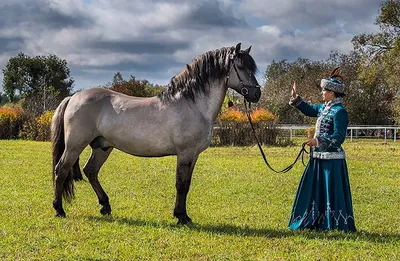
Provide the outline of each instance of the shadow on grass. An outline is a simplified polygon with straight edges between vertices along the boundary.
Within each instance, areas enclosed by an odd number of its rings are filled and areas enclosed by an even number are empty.
[[[222,234],[243,237],[256,237],[275,238],[296,237],[300,237],[312,240],[314,239],[329,240],[367,241],[374,243],[379,243],[398,242],[400,238],[400,234],[382,233],[376,233],[363,230],[353,233],[349,233],[337,231],[324,231],[312,230],[292,231],[287,228],[278,229],[262,228],[253,228],[246,226],[238,226],[227,224],[209,224],[205,225],[199,224],[193,224],[186,226],[178,225],[174,223],[169,223],[165,221],[154,221],[108,216],[89,216],[87,220],[95,222],[101,222],[114,223],[138,227],[148,227],[172,229],[185,229],[193,231],[204,232],[215,234]]]

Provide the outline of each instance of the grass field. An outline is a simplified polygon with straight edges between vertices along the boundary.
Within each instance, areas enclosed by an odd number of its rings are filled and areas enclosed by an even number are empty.
[[[188,212],[194,222],[190,227],[177,226],[172,214],[175,197],[175,157],[155,158],[141,158],[130,156],[119,151],[114,151],[100,173],[100,180],[110,198],[113,214],[110,218],[101,216],[96,196],[87,182],[77,183],[76,197],[71,205],[66,204],[67,219],[55,218],[51,205],[53,192],[51,174],[50,142],[0,141],[0,260],[7,260],[400,260],[400,143],[362,142],[346,142],[344,146],[347,152],[357,233],[303,231],[292,232],[286,227],[298,183],[304,168],[300,163],[288,174],[274,174],[266,168],[256,147],[248,148],[210,148],[201,154],[195,170],[188,199]],[[264,148],[272,165],[279,169],[289,165],[297,153],[300,146],[283,148]],[[81,160],[82,166],[91,151],[86,150]]]

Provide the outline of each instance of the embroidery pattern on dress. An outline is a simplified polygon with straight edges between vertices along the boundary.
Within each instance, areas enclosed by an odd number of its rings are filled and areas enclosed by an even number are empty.
[[[337,139],[329,139],[328,136],[328,131],[330,126],[331,126],[333,119],[332,121],[333,115],[339,110],[335,108],[332,108],[332,106],[337,104],[342,103],[342,98],[338,97],[326,103],[325,105],[320,111],[318,115],[314,137],[314,138],[318,138],[319,143],[319,147],[324,148],[334,145],[337,143]]]
[[[335,226],[339,226],[341,219],[343,220],[343,224],[347,225],[349,219],[353,219],[354,221],[354,217],[350,215],[343,215],[343,211],[341,210],[336,211],[331,209],[330,204],[330,202],[327,202],[327,206],[325,211],[320,212],[319,209],[316,209],[315,204],[315,200],[313,200],[311,210],[309,211],[305,211],[303,215],[300,215],[295,218],[294,217],[294,213],[292,213],[291,224],[299,222],[301,220],[306,220],[311,217],[312,219],[312,225],[320,224],[324,222],[325,218],[329,216],[335,221]],[[334,214],[338,212],[339,214],[337,215]],[[315,216],[315,212],[317,213]]]

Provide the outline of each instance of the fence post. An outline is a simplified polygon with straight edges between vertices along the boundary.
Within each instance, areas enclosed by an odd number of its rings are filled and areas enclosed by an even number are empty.
[[[290,140],[292,140],[292,125],[290,128]]]
[[[387,130],[388,129],[384,128],[384,133],[385,131],[384,138],[384,143],[387,143]]]
[[[353,137],[353,132],[351,127],[350,132],[350,141],[352,141]]]
[[[396,128],[394,128],[394,143],[396,143]]]

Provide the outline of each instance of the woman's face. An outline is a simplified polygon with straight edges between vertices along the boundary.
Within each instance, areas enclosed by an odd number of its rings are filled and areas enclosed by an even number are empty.
[[[322,92],[322,97],[324,102],[328,102],[334,99],[335,97],[335,96],[334,92],[329,90],[323,89]]]

